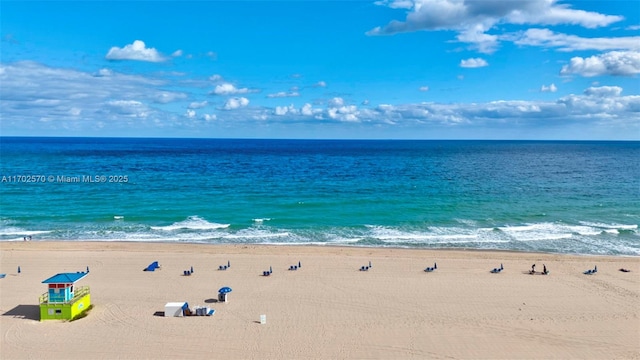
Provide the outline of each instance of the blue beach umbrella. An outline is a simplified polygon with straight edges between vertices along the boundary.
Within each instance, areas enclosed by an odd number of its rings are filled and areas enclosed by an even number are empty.
[[[223,287],[219,289],[219,293],[228,293],[232,291],[233,290],[229,287]]]

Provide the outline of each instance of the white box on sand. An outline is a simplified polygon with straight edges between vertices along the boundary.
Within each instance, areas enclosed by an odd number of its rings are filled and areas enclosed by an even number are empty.
[[[185,306],[186,302],[168,302],[170,303],[166,303],[165,308],[164,316],[167,317],[182,317],[183,315],[183,307]]]

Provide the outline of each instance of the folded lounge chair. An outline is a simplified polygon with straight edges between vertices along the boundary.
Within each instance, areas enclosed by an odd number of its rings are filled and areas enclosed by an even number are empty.
[[[495,268],[490,271],[492,273],[499,273],[504,269],[502,263],[500,267],[501,268]]]
[[[159,269],[160,267],[158,263],[158,261],[154,261],[154,262],[147,266],[143,271],[154,271],[155,269]],[[87,271],[88,273],[88,269],[87,267]]]
[[[271,265],[269,271],[263,271],[263,276],[270,276],[272,272],[272,268]]]
[[[423,270],[426,272],[434,272],[432,271],[437,270],[437,265],[435,262],[433,267],[428,267]]]
[[[597,266],[595,266],[594,269],[590,270],[592,269],[583,272],[583,274],[590,275],[596,274],[597,272]]]

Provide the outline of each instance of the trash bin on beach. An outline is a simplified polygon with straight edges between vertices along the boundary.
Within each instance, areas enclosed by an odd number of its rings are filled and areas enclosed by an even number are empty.
[[[227,297],[228,293],[219,293],[218,296],[218,301],[221,302],[227,302]]]

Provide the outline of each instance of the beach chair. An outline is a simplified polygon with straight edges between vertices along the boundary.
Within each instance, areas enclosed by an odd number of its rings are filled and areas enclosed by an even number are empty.
[[[143,271],[154,271],[156,269],[160,268],[158,261],[154,261],[146,267]]]
[[[263,276],[270,276],[272,273],[272,268],[271,265],[269,271],[263,271]]]
[[[495,268],[490,271],[492,273],[499,273],[504,269],[503,267],[503,263],[502,265],[501,263],[500,268]]]
[[[436,270],[437,269],[437,265],[435,262],[433,267],[428,267],[423,270],[426,272],[432,272]]]

